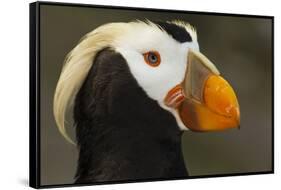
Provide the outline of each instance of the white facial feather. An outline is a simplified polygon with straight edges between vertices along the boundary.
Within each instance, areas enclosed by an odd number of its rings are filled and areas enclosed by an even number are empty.
[[[187,130],[187,129],[182,122],[176,110],[168,107],[164,104],[164,100],[168,92],[174,87],[182,82],[186,71],[189,49],[193,49],[199,51],[199,47],[197,41],[181,43],[177,41],[164,31],[152,24],[149,25],[144,23],[136,23],[127,28],[126,35],[123,35],[116,39],[115,44],[116,51],[118,51],[126,60],[131,72],[139,84],[151,99],[155,99],[162,108],[172,113],[176,119],[180,129]],[[153,67],[147,64],[144,59],[143,54],[150,51],[156,51],[160,54],[161,62],[159,66]]]

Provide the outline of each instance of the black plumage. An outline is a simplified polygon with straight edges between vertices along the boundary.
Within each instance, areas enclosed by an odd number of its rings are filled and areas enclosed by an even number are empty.
[[[81,183],[146,179],[159,179],[182,178],[188,176],[184,163],[181,147],[181,132],[172,114],[160,107],[157,102],[148,97],[145,92],[138,84],[130,72],[129,68],[124,58],[119,53],[109,49],[103,49],[96,57],[86,79],[76,97],[74,108],[74,118],[76,125],[76,133],[79,150],[79,158],[76,176],[76,183]]]
[[[161,28],[161,29],[165,30],[172,38],[181,43],[187,42],[191,42],[192,40],[191,36],[190,35],[185,28],[174,23],[158,21],[154,23],[158,24]]]

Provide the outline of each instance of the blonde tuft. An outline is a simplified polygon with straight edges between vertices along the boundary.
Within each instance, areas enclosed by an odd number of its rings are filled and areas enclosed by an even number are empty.
[[[65,127],[65,114],[69,107],[73,104],[74,98],[79,90],[89,71],[92,65],[94,59],[97,53],[101,50],[107,47],[111,47],[116,37],[123,33],[126,23],[111,23],[109,24],[103,25],[94,30],[83,37],[78,44],[67,56],[64,63],[57,85],[54,96],[53,109],[55,120],[59,130],[66,140],[73,144],[75,144],[71,138],[67,135]]]

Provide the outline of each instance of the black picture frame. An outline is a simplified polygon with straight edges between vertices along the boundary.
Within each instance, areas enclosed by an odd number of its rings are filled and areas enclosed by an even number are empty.
[[[261,18],[270,19],[272,23],[271,33],[272,39],[272,75],[271,79],[272,89],[272,119],[271,117],[272,125],[272,132],[271,136],[272,140],[271,144],[272,150],[272,165],[269,171],[241,173],[207,175],[191,177],[187,179],[217,177],[236,176],[249,175],[266,174],[270,174],[274,173],[274,17],[272,16],[237,14],[221,13],[209,12],[203,12],[180,10],[175,10],[148,8],[143,8],[112,6],[93,5],[89,4],[47,2],[46,2],[37,1],[39,2],[30,3],[29,7],[30,15],[29,21],[30,49],[29,53],[30,61],[30,78],[29,85],[30,83],[29,102],[29,122],[30,120],[29,132],[29,185],[34,188],[45,188],[62,187],[79,186],[90,185],[107,184],[126,183],[137,182],[156,181],[167,180],[165,179],[158,179],[152,180],[148,179],[140,180],[105,182],[99,182],[87,184],[71,184],[49,185],[41,185],[40,180],[40,115],[40,33],[40,7],[44,5],[69,6],[74,7],[103,8],[106,8],[122,10],[137,10],[139,11],[146,10],[169,13],[183,13],[207,15],[227,16],[236,17]],[[170,179],[168,180],[176,180],[180,178]]]

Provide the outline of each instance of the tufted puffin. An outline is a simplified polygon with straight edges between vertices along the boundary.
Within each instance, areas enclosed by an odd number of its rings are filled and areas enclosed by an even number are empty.
[[[54,115],[59,131],[69,142],[74,143],[72,139],[67,135],[65,127],[65,114],[71,107],[76,133],[76,143],[79,154],[75,179],[75,183],[85,183],[133,180],[175,179],[188,177],[187,167],[184,162],[181,147],[181,137],[184,131],[190,130],[200,132],[215,131],[238,127],[240,123],[239,105],[234,91],[228,82],[222,77],[214,64],[200,52],[196,30],[188,23],[181,21],[153,22],[148,20],[142,21],[138,20],[126,23],[109,23],[101,26],[85,35],[67,56],[58,81],[54,97]]]

